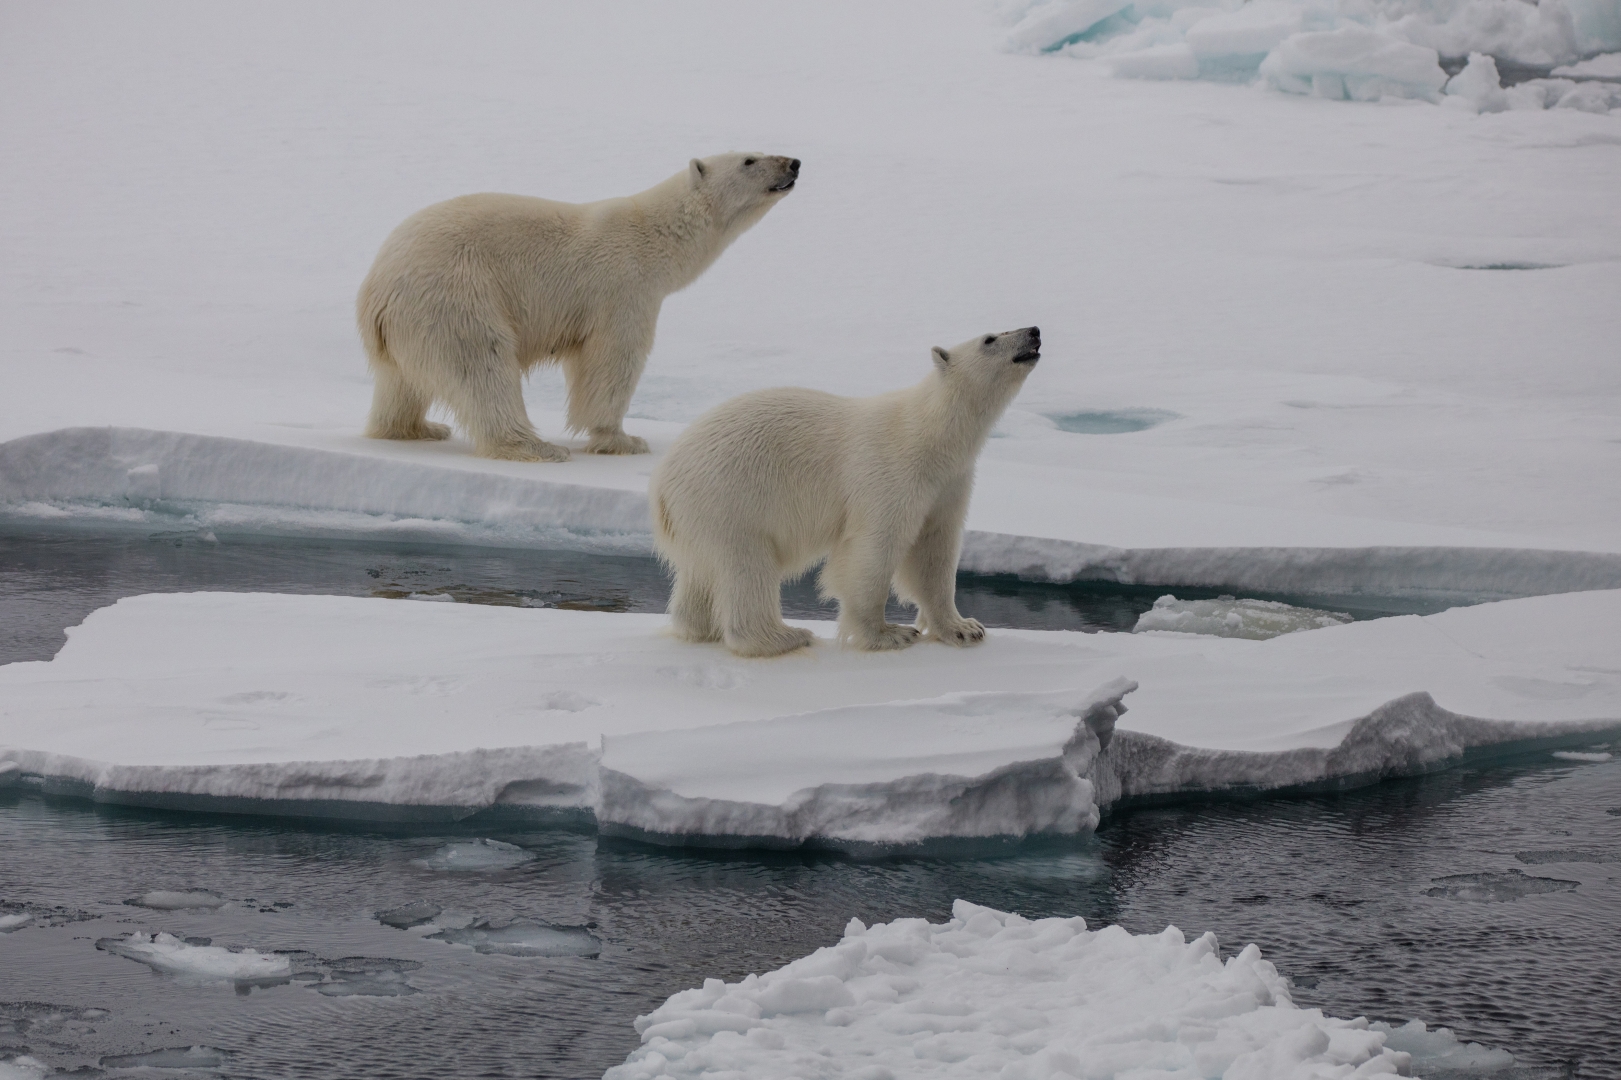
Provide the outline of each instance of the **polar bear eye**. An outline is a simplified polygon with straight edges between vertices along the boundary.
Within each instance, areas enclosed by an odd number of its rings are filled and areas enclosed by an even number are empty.
[[[996,339],[995,335],[988,335],[984,340],[983,344],[988,346],[994,344]]]
[[[744,159],[743,164],[745,166],[751,166],[756,163],[756,159],[751,157]]]

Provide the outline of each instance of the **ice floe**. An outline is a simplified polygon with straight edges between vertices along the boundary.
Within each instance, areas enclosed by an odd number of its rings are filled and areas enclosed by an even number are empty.
[[[681,992],[635,1023],[643,1043],[604,1080],[649,1080],[716,1075],[846,1075],[876,1080],[929,1073],[1022,1080],[1062,1076],[1177,1075],[1243,1077],[1396,1075],[1408,1071],[1410,1054],[1387,1046],[1394,1034],[1362,1019],[1342,1020],[1293,1005],[1286,982],[1253,944],[1223,960],[1214,934],[1189,939],[1173,926],[1158,934],[1133,935],[1115,925],[1090,931],[1081,918],[1032,920],[957,900],[948,924],[908,919],[867,927],[852,919],[841,941],[781,968],[732,983],[709,978],[701,988]]]
[[[152,934],[137,931],[120,938],[103,938],[96,941],[97,948],[147,965],[157,971],[192,981],[248,983],[286,980],[292,973],[292,964],[286,956],[263,953],[251,948],[233,950],[209,944],[197,945],[162,931]]]
[[[413,861],[426,869],[457,872],[485,872],[509,869],[532,860],[533,854],[518,846],[487,838],[470,841],[451,843],[436,850],[432,855]]]
[[[891,655],[844,650],[825,637],[809,650],[774,661],[748,661],[670,638],[665,617],[312,596],[178,594],[132,597],[91,615],[54,660],[0,666],[0,762],[49,791],[115,803],[375,820],[452,821],[482,811],[539,820],[593,821],[606,831],[664,843],[850,847],[1087,831],[1111,805],[1228,792],[1340,787],[1431,770],[1473,755],[1529,751],[1595,752],[1621,728],[1621,679],[1610,654],[1621,633],[1621,593],[1590,591],[1291,632],[1265,641],[1202,635],[994,631],[983,647],[959,651],[929,642]],[[491,840],[450,841],[421,861],[426,869],[500,870],[529,858],[523,849]],[[560,694],[591,698],[592,707],[575,711],[550,707]]]
[[[377,912],[375,916],[381,924],[400,929],[408,929],[430,923],[440,915],[443,909],[437,905],[422,903],[412,903]]]
[[[1350,615],[1290,605],[1280,602],[1222,596],[1214,600],[1181,601],[1172,595],[1159,597],[1152,608],[1139,617],[1132,632],[1167,631],[1262,640],[1293,632],[1347,624],[1353,621]]]
[[[1577,881],[1533,876],[1512,868],[1506,871],[1452,875],[1431,880],[1433,887],[1423,891],[1427,896],[1444,899],[1483,902],[1508,902],[1542,894],[1574,891],[1581,884]]]
[[[466,927],[445,929],[425,936],[430,939],[470,947],[479,953],[527,957],[595,957],[601,953],[601,941],[584,926],[562,926],[518,920],[497,926],[486,920],[479,920]]]
[[[213,1070],[221,1068],[228,1064],[231,1055],[226,1051],[203,1045],[194,1045],[187,1047],[175,1047],[130,1054],[108,1055],[101,1058],[99,1064],[102,1069],[140,1069],[177,1070],[194,1069]]]
[[[148,908],[156,910],[217,909],[225,905],[227,901],[217,894],[204,890],[151,890],[138,897],[124,901],[128,905]]]

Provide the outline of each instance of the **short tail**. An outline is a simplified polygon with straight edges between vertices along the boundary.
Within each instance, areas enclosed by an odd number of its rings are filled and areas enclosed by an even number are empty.
[[[374,296],[369,281],[363,284],[357,299],[357,326],[369,361],[373,366],[393,361],[388,352],[383,328],[384,304]]]

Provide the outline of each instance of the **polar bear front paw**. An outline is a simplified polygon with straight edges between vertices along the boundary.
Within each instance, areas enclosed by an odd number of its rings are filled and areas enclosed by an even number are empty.
[[[531,462],[567,462],[572,455],[568,448],[547,442],[536,436],[515,436],[494,444],[479,447],[478,452],[483,456],[498,459]]]
[[[615,455],[645,454],[649,452],[649,445],[645,439],[621,432],[592,432],[584,450],[589,453]]]
[[[879,629],[856,637],[855,641],[861,648],[872,651],[882,651],[903,649],[909,647],[921,639],[921,633],[917,628],[907,625],[884,623]]]
[[[964,618],[940,628],[930,628],[929,636],[935,639],[956,647],[965,647],[979,644],[985,639],[986,633],[984,626],[976,619]]]
[[[816,637],[810,630],[791,627],[785,624],[746,637],[735,632],[724,635],[725,644],[734,654],[744,657],[764,658],[778,656],[811,645]]]

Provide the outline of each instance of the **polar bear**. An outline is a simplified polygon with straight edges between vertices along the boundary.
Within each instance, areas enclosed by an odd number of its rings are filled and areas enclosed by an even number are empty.
[[[933,350],[934,371],[912,388],[868,398],[847,398],[801,388],[768,389],[739,396],[706,413],[681,434],[653,474],[649,490],[656,550],[676,576],[669,609],[677,636],[699,642],[722,640],[738,656],[773,656],[810,644],[814,635],[783,623],[779,585],[826,558],[818,583],[823,596],[838,599],[838,639],[865,649],[904,649],[924,635],[958,646],[977,644],[986,632],[978,621],[961,616],[955,605],[955,575],[976,459],[991,429],[1039,360],[1040,329],[1029,327]],[[915,627],[885,623],[885,606],[892,587],[901,599],[919,608]]]
[[[802,164],[797,158],[738,152],[691,161],[685,170],[638,195],[579,205],[503,193],[469,195],[430,206],[404,221],[385,241],[357,296],[357,320],[376,385],[366,436],[390,439],[445,439],[451,429],[425,419],[430,403],[444,401],[482,456],[525,461],[564,461],[570,451],[541,439],[528,418],[520,387],[525,373],[540,362],[560,362],[568,385],[567,426],[588,436],[587,452],[609,454],[646,453],[647,443],[623,431],[623,419],[651,348],[662,300],[698,278],[729,244],[759,220],[794,187]]]

